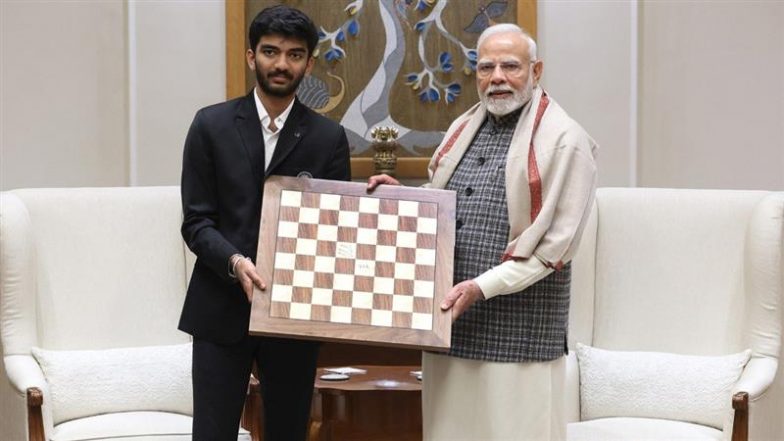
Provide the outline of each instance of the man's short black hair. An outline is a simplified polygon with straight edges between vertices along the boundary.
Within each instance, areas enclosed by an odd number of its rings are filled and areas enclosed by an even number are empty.
[[[255,52],[257,46],[262,36],[273,34],[277,34],[287,37],[295,37],[304,40],[307,46],[308,54],[312,55],[318,42],[318,32],[312,20],[300,10],[283,5],[277,5],[263,9],[254,19],[249,28],[249,39],[250,49]]]

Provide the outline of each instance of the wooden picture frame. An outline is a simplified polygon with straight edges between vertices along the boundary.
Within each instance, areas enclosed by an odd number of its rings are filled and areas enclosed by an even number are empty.
[[[269,288],[264,291],[254,290],[249,329],[251,335],[266,335],[440,351],[448,350],[451,338],[451,311],[442,311],[439,306],[452,285],[456,194],[452,191],[399,186],[381,186],[368,194],[365,184],[361,183],[278,176],[272,176],[265,181],[256,269]]]
[[[233,98],[247,94],[249,78],[253,79],[244,61],[244,55],[247,45],[248,0],[226,0],[225,5],[226,35],[226,98]],[[488,0],[484,6],[490,7],[494,4],[502,3],[514,6],[517,23],[529,32],[535,39],[537,31],[537,5],[536,0],[504,0],[498,1]],[[396,177],[404,179],[426,179],[430,154],[421,153],[423,156],[399,155],[395,173]],[[361,155],[354,155],[351,160],[352,178],[365,178],[376,173],[372,157],[365,153]],[[443,130],[445,130],[456,115],[447,115],[440,111],[430,109],[429,113],[434,117],[444,119]],[[304,0],[288,0],[296,8]],[[337,14],[345,13],[341,7],[330,8]],[[467,109],[474,102],[461,104],[463,109]],[[432,7],[433,2],[427,2],[428,7]],[[466,93],[474,94],[473,90]],[[342,4],[335,6],[346,6]]]

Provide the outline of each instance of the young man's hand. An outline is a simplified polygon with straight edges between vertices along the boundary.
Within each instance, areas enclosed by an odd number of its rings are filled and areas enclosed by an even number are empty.
[[[266,285],[256,271],[256,268],[252,261],[246,258],[238,256],[236,263],[233,263],[234,273],[237,279],[246,295],[249,304],[253,299],[254,285],[261,290],[266,290]]]

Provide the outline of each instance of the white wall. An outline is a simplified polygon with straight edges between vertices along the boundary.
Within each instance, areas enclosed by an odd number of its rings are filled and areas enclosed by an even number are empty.
[[[2,67],[0,81],[0,189],[31,187],[170,185],[179,183],[183,142],[193,116],[198,108],[223,100],[225,95],[225,25],[223,0],[131,2],[117,0],[56,2],[0,0],[2,27]]]
[[[784,189],[784,1],[761,2],[642,2],[641,15],[640,163],[640,185],[707,188]]]
[[[591,134],[601,147],[598,156],[600,186],[635,186],[635,135],[636,109],[633,76],[633,61],[636,38],[632,33],[632,18],[637,6],[628,2],[567,2],[539,1],[538,6],[538,37],[541,57],[544,62],[543,86],[560,105]]]
[[[159,1],[155,2],[133,2],[128,6],[135,9],[135,32],[130,35],[136,42],[136,87],[130,90],[136,97],[136,172],[132,176],[132,185],[166,185],[179,184],[184,140],[195,113],[199,108],[225,100],[225,24],[224,5],[222,1]]]
[[[0,39],[2,43],[0,81],[0,189],[20,187],[126,185],[128,176],[128,152],[125,23],[125,8],[120,2],[26,2],[1,0],[0,5]]]

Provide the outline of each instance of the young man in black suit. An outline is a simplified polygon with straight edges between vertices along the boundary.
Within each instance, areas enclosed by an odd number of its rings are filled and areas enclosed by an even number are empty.
[[[193,377],[194,399],[193,440],[222,441],[236,439],[244,400],[253,361],[258,365],[265,412],[264,441],[305,440],[315,373],[318,346],[315,342],[248,336],[248,327],[253,287],[266,288],[250,258],[256,257],[264,179],[271,174],[342,180],[350,180],[349,148],[343,127],[315,113],[296,99],[295,92],[302,78],[312,70],[318,35],[313,22],[299,10],[277,5],[260,12],[250,26],[247,62],[257,79],[257,85],[247,96],[204,108],[197,112],[185,142],[181,188],[184,218],[181,230],[184,240],[197,257],[178,328],[193,336]]]

